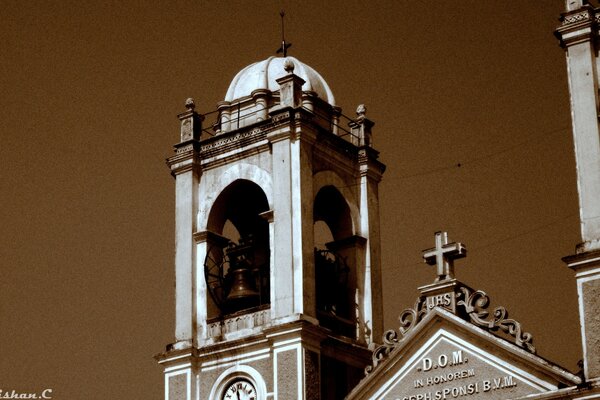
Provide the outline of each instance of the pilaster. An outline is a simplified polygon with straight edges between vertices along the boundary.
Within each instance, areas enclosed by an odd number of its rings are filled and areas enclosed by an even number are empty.
[[[189,348],[182,350],[175,350],[171,349],[164,353],[155,356],[155,359],[164,367],[164,400],[199,400],[198,396],[197,361],[198,354],[194,349]]]
[[[296,314],[305,314],[311,317],[316,317],[314,309],[314,296],[307,296],[306,293],[314,293],[314,258],[312,246],[313,241],[312,194],[312,170],[310,149],[315,139],[315,133],[309,130],[302,121],[302,111],[286,107],[272,113],[273,118],[286,115],[287,122],[284,118],[278,130],[268,133],[268,139],[271,145],[272,159],[274,202],[272,232],[274,240],[272,244],[272,299],[271,304],[272,318],[276,319]]]
[[[584,376],[587,381],[600,378],[600,181],[600,143],[598,83],[598,60],[597,51],[599,11],[582,0],[566,0],[566,12],[561,15],[561,25],[556,29],[556,34],[566,52],[572,123],[577,170],[577,180],[582,243],[577,246],[577,254],[562,259],[575,272],[577,285],[583,352]]]
[[[582,253],[563,258],[563,260],[575,273],[577,286],[583,354],[583,369],[586,382],[600,377],[600,250]]]
[[[181,141],[174,146],[176,154],[168,159],[167,163],[175,180],[176,201],[175,214],[175,280],[176,284],[175,297],[176,306],[175,325],[175,348],[185,348],[192,345],[192,339],[195,335],[195,323],[194,318],[196,303],[194,299],[194,271],[195,249],[192,236],[196,229],[196,217],[198,209],[198,203],[197,188],[200,177],[199,142],[202,118],[195,112],[193,99],[187,99],[186,104],[187,111],[178,116],[181,122]]]
[[[579,0],[567,0],[567,12],[561,15],[562,24],[556,32],[566,53],[571,107],[573,133],[576,157],[582,242],[578,251],[600,250],[600,190],[600,131],[598,123],[599,104],[598,99],[598,80],[596,48],[597,32],[596,20],[597,16],[596,11],[590,5],[583,5]]]
[[[356,109],[357,119],[350,123],[353,139],[359,148],[358,159],[359,186],[360,190],[359,199],[360,223],[359,235],[367,239],[357,263],[359,280],[357,284],[359,291],[359,302],[361,306],[359,312],[359,338],[367,344],[371,344],[383,335],[383,306],[382,301],[380,227],[378,185],[385,169],[384,165],[377,160],[378,152],[372,148],[372,135],[371,130],[375,123],[365,117],[366,107],[362,104]]]

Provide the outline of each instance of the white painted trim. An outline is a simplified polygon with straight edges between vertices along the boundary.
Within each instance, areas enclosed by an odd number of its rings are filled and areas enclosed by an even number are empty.
[[[187,364],[175,365],[177,366],[166,367],[164,370],[165,373],[174,371],[182,369],[189,367],[191,367],[191,363],[185,363]]]
[[[305,400],[304,393],[305,382],[304,379],[304,363],[302,362],[304,354],[304,350],[300,344],[298,344],[296,354],[297,352],[297,381],[298,393],[297,400]]]
[[[564,33],[562,37],[563,40],[578,36],[584,34],[590,33],[592,32],[591,28],[587,27],[586,28],[577,30],[572,32]]]
[[[159,364],[161,364],[179,359],[189,357],[193,354],[191,352],[185,354],[172,357],[163,359],[159,361]]]
[[[225,348],[214,351],[203,353],[203,356],[214,355],[216,355],[220,353],[224,353],[229,352],[232,350],[236,350],[246,348],[244,347],[254,346],[266,343],[269,340],[265,339],[261,339],[261,340],[254,341],[246,343],[241,344],[241,345],[230,347]]]
[[[277,353],[285,351],[292,350],[300,348],[300,342],[297,342],[299,343],[284,345],[286,346],[281,346],[274,349],[274,353]]]
[[[481,359],[481,360],[490,364],[507,374],[517,377],[525,383],[538,390],[542,391],[557,390],[555,386],[548,383],[525,371],[515,367],[514,365],[506,366],[504,361],[490,353],[479,348],[473,344],[464,340],[448,331],[444,329],[440,329],[416,352],[404,364],[394,375],[371,396],[372,399],[382,399],[394,388],[395,384],[405,377],[415,366],[416,361],[433,348],[443,341],[459,345]]]
[[[200,400],[200,377],[198,373],[195,374],[196,382],[196,393],[195,400]]]
[[[172,400],[169,397],[169,381],[171,377],[182,374],[187,374],[186,385],[186,399],[191,400],[191,368],[186,368],[188,369],[178,371],[165,373],[165,400]]]
[[[303,329],[302,327],[298,327],[298,328],[291,329],[277,332],[271,333],[267,335],[266,334],[267,338],[273,338],[278,336],[285,335],[290,333],[297,332],[301,331]],[[297,318],[294,314],[293,318],[290,318],[289,321],[283,318],[275,320],[277,323],[294,322],[300,320],[300,318]]]
[[[600,279],[600,275],[593,275],[591,276],[577,277],[577,283],[578,301],[580,320],[580,327],[582,343],[583,360],[584,368],[585,373],[589,370],[588,361],[587,346],[587,342],[585,320],[586,310],[585,312],[584,306],[583,283],[592,281]],[[600,271],[600,267],[598,270]]]
[[[212,370],[222,368],[233,365],[237,365],[239,362],[243,362],[248,363],[254,361],[270,358],[270,354],[265,354],[267,355],[263,355],[254,357],[240,359],[227,362],[220,363],[208,366],[205,367],[204,364],[201,368],[202,373],[203,372]]]
[[[577,397],[573,397],[573,400],[582,400],[595,399],[599,399],[600,397],[600,393],[596,393],[587,396]]]
[[[278,399],[278,382],[277,378],[278,370],[278,352],[276,349],[273,354],[273,375],[272,379],[273,383],[273,395],[274,399]]]
[[[588,269],[584,269],[577,271],[575,275],[576,277],[577,278],[584,277],[589,275],[600,274],[600,266],[596,266],[595,268],[593,267]],[[580,265],[588,263],[588,260],[584,262],[582,262],[575,264],[571,264],[568,266],[573,266]],[[597,258],[589,261],[590,262],[600,261],[600,257]]]
[[[284,346],[301,342],[301,338],[299,337],[297,338],[295,338],[287,340],[280,341],[273,344],[274,349],[275,348],[278,348]]]
[[[207,367],[209,366],[216,365],[233,360],[244,361],[247,359],[257,355],[265,355],[269,356],[270,349],[267,348],[247,353],[246,354],[227,357],[220,358],[217,360],[204,362],[202,365]]]
[[[300,314],[304,313],[304,273],[305,265],[303,247],[304,243],[303,226],[302,221],[308,217],[302,211],[302,201],[304,188],[302,182],[301,172],[302,168],[300,140],[292,140],[289,145],[290,167],[290,201],[291,223],[291,238],[289,238],[291,243],[292,275],[292,284],[293,292],[291,293],[293,300],[293,312]],[[306,234],[312,234],[312,227],[311,232]]]
[[[297,397],[298,400],[304,400],[303,391],[303,385],[304,381],[303,377],[302,348],[301,343],[297,343],[279,347],[274,349],[274,359],[273,368],[274,378],[273,376],[275,398],[278,398],[277,361],[279,353],[289,351],[295,350],[297,358],[297,379],[296,383],[298,392]]]

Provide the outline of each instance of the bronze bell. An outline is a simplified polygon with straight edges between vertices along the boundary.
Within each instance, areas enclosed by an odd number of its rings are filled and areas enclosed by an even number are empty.
[[[226,299],[227,305],[230,312],[233,312],[259,305],[259,292],[256,290],[252,280],[250,269],[242,267],[243,268],[236,268],[231,271],[231,287]]]
[[[226,304],[227,312],[234,312],[249,308],[254,307],[260,304],[260,295],[256,288],[255,282],[251,272],[253,248],[251,236],[246,238],[240,238],[240,244],[230,244],[227,250],[227,255],[230,262],[230,267],[227,278],[229,283],[229,292],[226,298]]]

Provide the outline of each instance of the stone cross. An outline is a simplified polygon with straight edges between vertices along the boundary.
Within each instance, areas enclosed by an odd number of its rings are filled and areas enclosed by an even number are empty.
[[[454,269],[453,260],[466,257],[466,248],[462,243],[448,242],[448,236],[447,232],[435,232],[435,247],[423,251],[423,258],[428,265],[437,265],[437,275],[436,282],[454,278]]]

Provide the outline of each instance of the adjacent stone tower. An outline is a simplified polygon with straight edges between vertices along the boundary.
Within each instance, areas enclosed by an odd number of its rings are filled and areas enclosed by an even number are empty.
[[[589,381],[600,378],[600,169],[599,80],[598,82],[600,64],[598,58],[600,10],[589,5],[583,0],[566,0],[566,12],[562,14],[561,24],[556,33],[566,51],[573,131],[576,158],[582,243],[577,246],[577,251],[575,255],[563,258],[567,265],[575,271],[577,282],[584,357],[583,362],[585,379]]]
[[[358,106],[356,118],[344,119],[325,80],[312,68],[294,58],[270,58],[242,69],[234,78],[224,99],[213,113],[199,115],[191,98],[186,103],[187,111],[179,115],[182,135],[168,164],[176,183],[176,243],[175,250],[176,291],[175,342],[156,358],[165,370],[165,400],[236,399],[341,399],[360,380],[371,355],[367,348],[382,335],[382,316],[378,186],[384,170],[373,147],[371,133],[373,123],[365,117],[366,107]],[[217,121],[209,127],[202,126],[211,116]],[[324,246],[315,238],[328,237]]]

